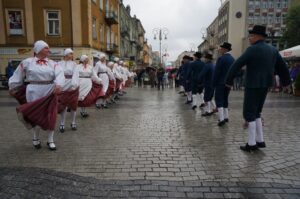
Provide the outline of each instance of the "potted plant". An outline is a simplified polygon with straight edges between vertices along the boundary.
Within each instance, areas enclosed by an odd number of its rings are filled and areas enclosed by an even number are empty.
[[[300,96],[300,72],[299,72],[295,80],[294,87],[294,95],[296,96]]]

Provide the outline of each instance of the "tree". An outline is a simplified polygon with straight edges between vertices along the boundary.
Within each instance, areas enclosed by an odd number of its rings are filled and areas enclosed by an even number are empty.
[[[291,7],[286,18],[287,29],[286,30],[283,35],[282,40],[283,43],[287,42],[286,43],[288,48],[291,47],[295,46],[300,44],[300,5],[296,5],[298,6]]]

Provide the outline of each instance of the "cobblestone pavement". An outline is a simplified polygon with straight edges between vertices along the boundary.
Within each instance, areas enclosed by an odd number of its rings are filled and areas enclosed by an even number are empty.
[[[177,94],[176,90],[167,90],[163,92],[149,89],[131,88],[126,96],[109,110],[97,110],[93,108],[89,108],[90,118],[86,119],[78,119],[78,131],[73,132],[68,129],[64,134],[57,133],[55,138],[58,149],[56,152],[49,152],[46,146],[46,134],[42,135],[42,150],[34,150],[31,144],[31,136],[17,119],[15,111],[16,102],[8,96],[7,91],[0,91],[0,122],[1,126],[0,141],[0,198],[122,198],[278,198],[300,198],[300,100],[294,97],[278,94],[269,94],[263,113],[267,148],[252,154],[246,153],[239,150],[239,145],[244,144],[246,139],[246,132],[242,128],[243,121],[241,108],[243,99],[242,92],[232,92],[230,99],[230,123],[222,129],[217,126],[217,116],[202,118],[200,109],[195,112],[191,110],[190,106],[184,104],[184,98]]]

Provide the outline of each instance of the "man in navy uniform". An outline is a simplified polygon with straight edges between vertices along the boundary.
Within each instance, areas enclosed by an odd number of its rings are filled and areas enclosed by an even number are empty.
[[[229,52],[232,50],[231,44],[227,42],[225,42],[219,47],[219,52],[221,55],[218,59],[216,63],[216,67],[215,67],[213,84],[215,88],[215,100],[218,111],[219,119],[218,126],[222,126],[226,124],[225,123],[229,121],[228,102],[228,100],[230,89],[225,86],[225,78],[230,67],[233,63],[234,59]]]
[[[257,149],[267,147],[264,141],[261,114],[268,91],[272,86],[275,73],[279,75],[282,85],[287,89],[291,82],[287,66],[278,52],[273,46],[269,45],[264,41],[267,36],[266,31],[266,27],[259,25],[255,25],[251,31],[250,29],[248,38],[251,45],[234,63],[231,67],[227,75],[226,82],[226,86],[231,87],[233,84],[233,80],[235,76],[242,67],[246,65],[245,89],[244,96],[243,115],[248,125],[248,141],[245,146],[241,146],[240,149],[244,151],[251,152],[257,150]]]
[[[192,94],[193,103],[192,104],[192,109],[195,110],[200,103],[201,102],[200,97],[200,95],[203,91],[203,87],[199,81],[199,76],[205,65],[201,60],[202,55],[201,52],[196,52],[194,55],[195,61],[190,63],[190,68],[188,72],[188,78],[191,82]]]
[[[204,56],[205,64],[203,69],[199,77],[199,81],[202,82],[204,89],[204,100],[206,107],[206,109],[202,116],[209,116],[213,114],[212,107],[212,103],[211,103],[213,96],[214,92],[213,85],[213,77],[215,66],[212,61],[213,60],[213,56],[212,53],[208,52],[206,52]]]
[[[185,55],[183,58],[182,72],[183,76],[184,86],[185,92],[187,96],[187,99],[186,104],[191,104],[192,102],[192,94],[191,81],[189,75],[190,66],[191,58],[189,56]]]

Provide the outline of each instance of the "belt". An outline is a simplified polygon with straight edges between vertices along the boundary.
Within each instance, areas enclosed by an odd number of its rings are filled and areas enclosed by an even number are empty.
[[[65,75],[65,78],[68,79],[72,79],[72,75]]]
[[[50,81],[29,81],[29,84],[33,84],[42,85],[52,84],[55,82],[52,80]]]
[[[91,76],[79,76],[79,78],[91,78]]]
[[[106,74],[108,72],[98,72],[97,74],[99,75],[100,74]]]

